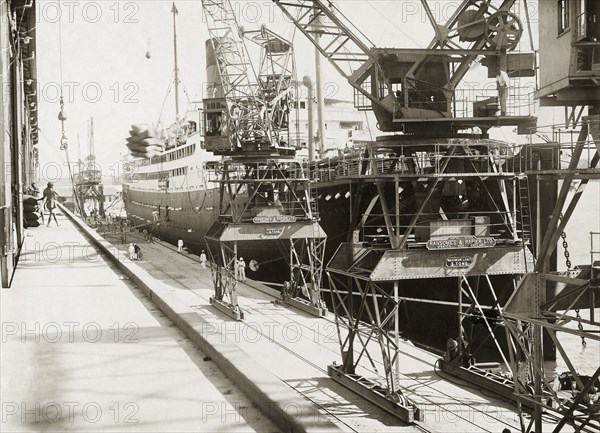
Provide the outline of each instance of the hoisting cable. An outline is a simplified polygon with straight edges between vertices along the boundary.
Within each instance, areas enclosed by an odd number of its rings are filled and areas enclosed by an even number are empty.
[[[157,122],[157,127],[162,121],[162,116],[166,102],[168,97],[171,92],[174,82],[175,78],[177,77],[173,78],[170,77],[169,84],[161,108]]]
[[[76,192],[73,175],[68,152],[68,140],[65,131],[65,122],[68,118],[64,109],[64,94],[63,90],[64,86],[63,73],[62,42],[62,14],[61,14],[58,21],[59,43],[59,64],[60,86],[60,111],[58,115],[58,119],[61,123],[61,129],[60,150],[64,150],[72,188],[73,192],[73,196],[81,215],[83,215],[82,205]],[[59,0],[58,5],[60,11],[60,0]]]

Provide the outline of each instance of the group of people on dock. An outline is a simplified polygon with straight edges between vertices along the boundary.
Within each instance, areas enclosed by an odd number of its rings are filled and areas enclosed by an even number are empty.
[[[130,243],[128,249],[129,257],[131,261],[143,260],[143,255],[141,251],[141,248],[136,244],[138,243]]]

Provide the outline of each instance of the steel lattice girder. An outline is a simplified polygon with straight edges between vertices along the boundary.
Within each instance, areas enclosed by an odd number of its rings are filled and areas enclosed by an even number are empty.
[[[586,384],[579,377],[578,366],[573,363],[557,336],[558,332],[566,333],[593,340],[600,340],[600,323],[594,320],[587,320],[567,315],[568,311],[585,299],[584,294],[600,289],[592,279],[586,285],[579,285],[546,301],[547,287],[545,274],[529,273],[524,276],[514,293],[507,302],[501,314],[506,327],[512,374],[514,378],[514,392],[519,402],[535,408],[533,420],[537,426],[541,425],[542,411],[559,420],[554,432],[561,431],[566,423],[578,429],[599,427],[593,405],[584,404],[585,397],[600,375],[599,367]],[[574,397],[571,401],[558,394],[547,378],[541,359],[541,336],[543,332],[550,336],[574,380],[577,385]],[[589,329],[572,329],[572,322],[584,322]],[[552,311],[559,307],[567,310],[563,313]],[[532,381],[533,387],[527,385]]]

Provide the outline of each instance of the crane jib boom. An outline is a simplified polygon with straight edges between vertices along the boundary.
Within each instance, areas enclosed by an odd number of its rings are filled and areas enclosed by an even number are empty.
[[[209,33],[221,81],[227,111],[222,122],[228,121],[225,130],[232,151],[238,148],[242,148],[245,143],[261,143],[271,145],[271,133],[269,129],[268,117],[264,109],[264,102],[259,99],[256,93],[256,81],[246,48],[241,35],[231,4],[229,0],[202,0],[203,9],[206,15]]]
[[[297,100],[296,71],[293,44],[263,25],[258,30],[243,30],[243,37],[260,47],[260,60],[257,70],[257,93],[265,103],[265,107],[271,123],[270,127],[275,141],[282,146],[291,145],[292,138],[290,134],[290,113],[293,102]]]
[[[210,95],[204,98],[205,136],[206,149],[221,155],[256,156],[289,156],[295,153],[290,144],[289,123],[289,108],[296,92],[290,86],[295,77],[295,68],[292,45],[263,26],[259,31],[243,32],[236,19],[230,0],[202,0],[210,37],[211,56],[218,71],[218,77],[209,89]],[[243,35],[254,34],[251,40],[261,46],[262,55],[258,75],[250,59]]]
[[[324,57],[328,59],[337,71],[359,92],[375,104],[381,104],[385,95],[382,95],[378,86],[373,86],[374,80],[370,83],[366,80],[374,74],[378,75],[378,80],[384,83],[384,87],[391,93],[391,87],[379,65],[376,58],[371,53],[372,45],[368,39],[357,30],[352,28],[352,24],[343,20],[340,12],[333,9],[320,0],[309,1],[305,0],[292,1],[288,0],[273,0],[281,9],[288,19],[292,21],[301,32],[311,41]]]

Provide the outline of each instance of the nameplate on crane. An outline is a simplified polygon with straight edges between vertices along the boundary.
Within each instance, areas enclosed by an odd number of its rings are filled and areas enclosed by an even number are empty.
[[[447,257],[446,260],[446,267],[451,268],[467,268],[471,266],[473,258],[471,257]]]
[[[493,248],[496,244],[496,239],[489,237],[478,237],[473,236],[469,237],[453,237],[446,239],[429,240],[426,244],[426,248],[430,250],[466,249],[483,248]]]
[[[266,227],[265,230],[265,234],[269,236],[278,236],[282,234],[284,230],[284,228],[282,227]]]
[[[283,223],[291,223],[296,222],[296,217],[292,215],[260,215],[253,218],[253,222],[257,224],[262,224]]]

